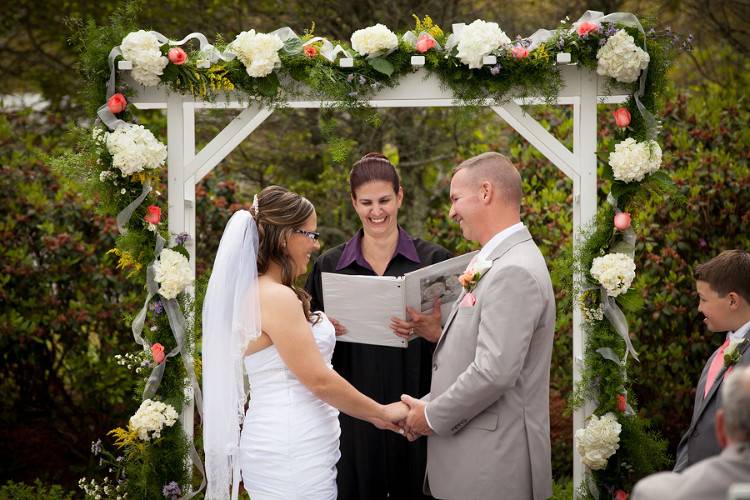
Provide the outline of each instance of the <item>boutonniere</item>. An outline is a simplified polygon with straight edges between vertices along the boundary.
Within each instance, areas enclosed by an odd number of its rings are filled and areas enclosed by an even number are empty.
[[[491,268],[493,262],[483,259],[475,259],[458,279],[462,286],[467,292],[471,292],[477,285],[479,281],[486,271]]]
[[[743,338],[739,339],[731,339],[729,344],[724,351],[724,366],[729,367],[733,365],[739,361],[741,357],[740,349],[739,348],[744,345],[747,340],[748,339]]]

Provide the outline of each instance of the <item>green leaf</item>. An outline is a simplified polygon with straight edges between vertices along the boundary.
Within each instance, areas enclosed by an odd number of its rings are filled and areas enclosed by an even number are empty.
[[[368,64],[374,69],[379,72],[389,77],[393,74],[394,68],[392,64],[384,58],[377,57],[368,60]]]

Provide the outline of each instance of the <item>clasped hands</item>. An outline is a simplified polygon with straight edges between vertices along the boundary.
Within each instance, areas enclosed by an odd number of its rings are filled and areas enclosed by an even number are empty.
[[[388,429],[403,435],[410,441],[414,441],[420,437],[432,434],[432,430],[427,423],[425,412],[426,402],[405,394],[401,396],[401,401],[389,404],[384,407],[387,420],[380,425],[376,424],[380,429]]]

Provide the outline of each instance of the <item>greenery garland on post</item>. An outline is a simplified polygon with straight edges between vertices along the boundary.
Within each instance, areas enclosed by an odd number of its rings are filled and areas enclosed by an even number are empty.
[[[511,41],[496,24],[479,20],[448,35],[428,17],[417,19],[413,29],[396,35],[381,24],[354,32],[351,44],[316,37],[310,30],[299,37],[283,29],[271,34],[243,32],[229,45],[222,39],[196,47],[160,39],[154,32],[135,31],[133,6],[126,6],[105,29],[89,24],[78,33],[83,47],[81,68],[91,85],[88,94],[92,113],[106,101],[105,119],[116,130],[78,130],[78,151],[58,160],[56,167],[77,178],[89,192],[99,194],[101,213],[122,216],[123,231],[112,251],[130,278],[155,292],[154,275],[161,275],[158,292],[147,308],[142,351],[127,356],[128,364],[137,368],[140,395],[154,384],[144,374],[167,362],[158,390],[142,404],[126,428],[114,429],[115,445],[125,451],[124,460],[111,461],[120,484],[107,490],[93,480],[80,482],[87,496],[116,496],[126,491],[131,498],[178,498],[194,488],[186,462],[190,445],[176,416],[192,395],[180,354],[164,357],[177,347],[172,323],[164,312],[167,301],[186,311],[194,305],[187,293],[185,235],[169,235],[155,199],[145,186],[159,185],[166,151],[149,131],[131,123],[134,119],[126,102],[133,90],[122,84],[108,90],[110,48],[121,47],[112,62],[130,60],[134,80],[146,85],[168,85],[173,92],[191,94],[197,99],[212,100],[227,92],[274,107],[294,97],[316,98],[370,117],[365,101],[383,86],[395,87],[400,77],[414,71],[413,57],[423,57],[423,68],[436,75],[464,105],[496,104],[518,96],[554,100],[562,84],[557,54],[569,54],[571,62],[609,76],[613,85],[626,86],[636,96],[616,112],[618,146],[603,165],[603,178],[609,182],[610,195],[583,236],[574,257],[573,270],[584,279],[574,285],[584,314],[587,337],[582,378],[570,400],[574,409],[591,400],[596,406],[591,422],[576,435],[576,443],[591,473],[579,492],[580,496],[617,496],[630,490],[637,479],[666,465],[665,442],[647,431],[628,389],[626,336],[612,323],[613,310],[636,313],[643,300],[629,286],[635,271],[632,256],[634,236],[629,217],[649,197],[672,189],[668,177],[658,170],[661,152],[652,140],[658,131],[648,118],[655,110],[671,58],[670,38],[650,30],[647,36],[633,15],[600,16],[590,12],[574,24],[565,19],[553,33]],[[626,44],[634,60],[604,61],[609,44]],[[193,324],[185,324],[187,353],[194,349]],[[172,240],[171,254],[160,248],[159,239]],[[642,94],[638,84],[642,68],[647,68]],[[144,426],[142,421],[160,421],[159,428]],[[586,453],[592,449],[599,452],[594,461]],[[130,219],[122,215],[135,206]],[[349,55],[349,64],[338,63]]]

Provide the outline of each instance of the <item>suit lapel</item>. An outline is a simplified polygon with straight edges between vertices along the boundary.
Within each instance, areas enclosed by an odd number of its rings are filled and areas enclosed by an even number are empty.
[[[504,240],[492,251],[488,260],[492,261],[494,268],[494,263],[512,248],[519,244],[532,239],[528,229],[524,228],[514,233]],[[459,305],[466,294],[465,288],[454,303],[451,311],[440,336],[433,355],[437,352],[448,332],[449,328],[459,309]],[[486,274],[490,272],[491,268],[484,273]],[[481,278],[479,285],[481,285]]]

